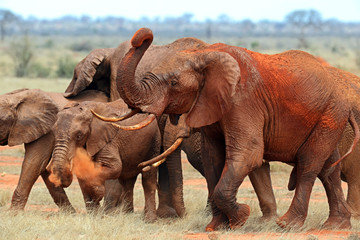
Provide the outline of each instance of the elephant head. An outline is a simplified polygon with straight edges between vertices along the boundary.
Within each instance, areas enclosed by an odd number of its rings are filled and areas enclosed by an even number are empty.
[[[58,108],[54,101],[46,94],[42,91],[37,89],[30,90],[26,89],[21,89],[0,96],[0,145],[6,145],[13,146],[32,142],[50,131],[56,120],[56,115],[58,112]]]
[[[105,123],[93,116],[90,110],[93,109],[98,112],[113,115],[115,115],[121,110],[117,107],[110,107],[110,105],[118,105],[127,106],[123,103],[119,105],[119,100],[111,103],[104,103],[90,102],[76,103],[59,112],[57,121],[54,125],[53,130],[55,138],[55,145],[51,161],[47,167],[47,170],[52,173],[50,178],[53,183],[64,187],[68,187],[72,181],[73,160],[79,148],[85,148],[89,157],[93,157],[107,144],[116,136],[118,129],[109,123]]]
[[[111,74],[110,65],[110,57],[114,52],[116,48],[106,48],[104,49],[95,49],[81,61],[75,66],[73,77],[70,83],[65,92],[64,97],[70,97],[75,96],[81,92],[86,89],[92,89],[99,90],[104,92],[108,95],[110,95],[110,72]]]
[[[179,114],[188,113],[185,122],[190,127],[200,127],[211,124],[221,119],[221,117],[229,111],[232,105],[232,97],[235,93],[236,89],[236,85],[240,80],[240,70],[238,62],[229,54],[221,51],[221,44],[210,46],[206,48],[189,50],[179,51],[169,57],[165,58],[150,71],[141,80],[136,80],[134,76],[135,70],[144,53],[151,43],[153,38],[151,30],[147,29],[141,29],[136,32],[131,41],[132,47],[122,60],[118,69],[117,80],[117,85],[119,93],[126,103],[133,108],[141,109],[144,112],[152,113],[158,116],[163,113],[173,114]]]

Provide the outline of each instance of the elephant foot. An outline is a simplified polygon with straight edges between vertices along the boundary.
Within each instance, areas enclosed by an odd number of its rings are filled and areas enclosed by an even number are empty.
[[[232,230],[237,229],[243,226],[247,220],[250,214],[250,208],[248,205],[244,204],[237,204],[237,208],[229,217],[229,223],[230,227]]]
[[[265,221],[265,222],[269,222],[277,219],[278,217],[277,213],[272,213],[268,214],[263,214],[262,218],[261,216],[259,220],[262,222]]]
[[[351,227],[350,216],[349,218],[342,216],[330,216],[322,226],[322,228],[329,229],[351,229]]]
[[[213,217],[211,221],[206,227],[206,232],[210,232],[215,231],[221,229],[227,228],[229,227],[229,223],[228,219],[226,215],[221,213],[221,214],[214,216]]]
[[[286,213],[286,214],[279,218],[276,222],[281,228],[292,230],[299,229],[303,226],[305,221],[305,217],[300,217],[292,215],[288,213]]]
[[[175,209],[167,205],[162,205],[160,206],[159,204],[159,206],[156,213],[157,213],[157,216],[161,218],[173,218],[178,217],[177,213],[176,213]]]
[[[156,221],[157,217],[156,213],[154,212],[146,212],[144,217],[144,221],[147,223],[154,223]]]

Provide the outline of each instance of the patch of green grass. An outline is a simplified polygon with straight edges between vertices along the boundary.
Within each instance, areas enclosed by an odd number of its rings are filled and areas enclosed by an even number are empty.
[[[23,88],[36,89],[40,89],[45,91],[54,92],[64,92],[69,83],[70,83],[71,79],[54,79],[48,78],[50,79],[32,78],[26,78],[4,77],[0,77],[0,94],[2,94],[10,92],[14,90]]]

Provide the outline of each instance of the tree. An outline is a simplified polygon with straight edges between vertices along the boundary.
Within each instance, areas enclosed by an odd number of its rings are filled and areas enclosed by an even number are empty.
[[[290,13],[286,16],[285,20],[291,25],[299,29],[299,47],[302,47],[307,48],[308,44],[305,39],[305,34],[306,30],[311,29],[320,29],[322,24],[322,17],[320,13],[317,11],[312,9],[310,10],[297,10]]]
[[[33,48],[29,38],[27,35],[23,35],[25,36],[21,40],[12,42],[9,49],[8,48],[8,52],[10,56],[13,60],[15,64],[15,75],[18,77],[23,77],[27,75],[29,66],[30,63],[33,58]]]
[[[1,41],[5,41],[4,40],[6,33],[6,25],[12,22],[14,22],[18,20],[18,17],[10,11],[8,10],[0,9],[0,29]]]

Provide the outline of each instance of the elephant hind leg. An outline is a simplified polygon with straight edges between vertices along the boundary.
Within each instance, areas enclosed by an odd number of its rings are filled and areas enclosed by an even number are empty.
[[[319,177],[323,184],[326,191],[327,196],[329,200],[329,204],[330,214],[327,220],[322,227],[332,229],[334,228],[347,229],[351,228],[350,217],[350,212],[345,201],[343,193],[341,186],[340,173],[340,166],[336,165],[330,175],[327,175],[328,169],[330,165],[340,158],[340,153],[339,155],[337,148],[332,155],[326,163],[323,169],[319,175]]]
[[[337,151],[333,151],[337,148],[337,144],[341,136],[343,129],[340,125],[337,129],[329,129],[326,124],[326,117],[324,117],[324,122],[319,122],[310,135],[296,154],[296,167],[297,171],[296,176],[296,188],[294,197],[288,211],[283,216],[279,218],[277,222],[280,227],[287,228],[298,228],[302,227],[307,215],[310,197],[313,185],[316,179],[326,164],[336,158]],[[331,205],[335,201],[341,202],[341,199],[332,199],[332,197],[340,197],[339,194],[331,192],[328,196],[332,196],[328,199],[331,209]],[[338,177],[338,182],[334,182],[331,184],[338,184],[340,180],[340,174]],[[331,187],[327,186],[329,191],[334,191]],[[340,190],[336,185],[335,189]]]

